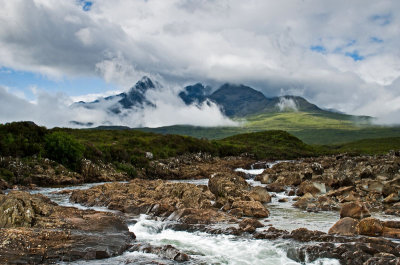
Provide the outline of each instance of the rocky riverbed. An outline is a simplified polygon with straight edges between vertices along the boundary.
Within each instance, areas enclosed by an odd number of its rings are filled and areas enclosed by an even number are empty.
[[[273,163],[262,161],[256,163],[238,158],[219,159],[201,156],[196,160],[172,160],[156,162],[158,169],[164,179],[135,179],[128,182],[101,183],[60,188],[40,188],[36,190],[6,192],[0,196],[0,239],[0,263],[23,263],[110,264],[253,264],[400,264],[400,219],[399,214],[400,158],[395,152],[382,156],[367,156],[351,157],[345,155],[303,159]]]

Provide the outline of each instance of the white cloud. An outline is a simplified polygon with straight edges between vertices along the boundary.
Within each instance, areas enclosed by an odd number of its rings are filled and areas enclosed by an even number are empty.
[[[278,102],[276,106],[279,108],[279,111],[293,111],[297,112],[298,111],[298,107],[296,103],[293,99],[284,97],[280,97],[280,101]]]
[[[77,1],[37,0],[1,0],[0,23],[5,26],[0,27],[0,66],[35,72],[54,78],[97,75],[118,85],[118,89],[127,89],[143,75],[155,76],[170,84],[183,83],[194,80],[214,83],[235,82],[251,85],[271,96],[278,95],[282,89],[304,97],[323,107],[330,107],[351,113],[385,116],[389,115],[393,122],[400,122],[400,117],[392,116],[388,112],[376,111],[373,106],[386,104],[386,95],[395,95],[400,89],[399,81],[400,71],[398,46],[400,42],[399,23],[400,2],[393,0],[380,1],[368,0],[329,0],[325,1],[313,0],[251,0],[247,1],[235,0],[154,0],[150,1],[94,0],[90,12],[85,12]],[[355,61],[349,56],[356,53],[365,59]],[[310,46],[321,46],[323,51],[311,51]]]

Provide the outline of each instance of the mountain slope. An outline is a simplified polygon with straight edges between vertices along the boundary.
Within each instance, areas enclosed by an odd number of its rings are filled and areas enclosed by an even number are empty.
[[[109,111],[115,114],[119,114],[125,109],[130,109],[134,107],[138,107],[141,108],[145,106],[150,106],[154,107],[155,105],[147,99],[145,95],[148,90],[155,89],[156,85],[147,77],[145,76],[140,80],[127,92],[121,93],[117,95],[110,96],[90,102],[85,102],[81,101],[73,104],[72,107],[78,106],[83,107],[90,109],[102,108],[106,107],[108,111]]]

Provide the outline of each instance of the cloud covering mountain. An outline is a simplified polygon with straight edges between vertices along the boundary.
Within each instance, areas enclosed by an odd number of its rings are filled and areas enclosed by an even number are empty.
[[[340,1],[296,0],[271,1],[257,0],[244,1],[236,0],[186,0],[116,1],[96,0],[91,1],[23,0],[1,0],[0,23],[0,65],[4,71],[8,69],[35,73],[51,80],[62,80],[83,77],[98,77],[113,84],[116,90],[125,90],[144,75],[155,77],[163,82],[165,89],[176,92],[176,88],[199,81],[216,86],[226,82],[247,84],[269,96],[289,94],[303,96],[318,105],[354,114],[377,116],[382,123],[400,123],[400,55],[398,47],[400,42],[400,2],[393,0],[374,1],[370,0]],[[8,98],[16,104],[7,104],[9,108],[1,113],[3,120],[19,113],[45,118],[40,114],[55,115],[58,111],[53,100],[71,101],[68,90],[62,91],[63,97],[53,91],[44,91],[38,86],[34,104],[26,100],[22,106],[20,97],[15,97],[16,91],[27,89],[10,86],[6,90],[0,78],[2,101]],[[201,123],[208,123],[209,114],[215,116],[216,109],[208,105],[200,109],[188,109],[178,101],[176,94],[164,91],[159,95],[174,95],[158,97],[153,95],[159,103],[162,119],[175,123],[186,123],[189,114]],[[131,119],[145,121],[155,110],[149,107],[146,112]],[[61,110],[58,118],[46,120],[46,124],[56,124],[67,111]],[[226,122],[225,117],[217,115],[215,122]],[[52,114],[48,112],[49,107],[56,109]]]

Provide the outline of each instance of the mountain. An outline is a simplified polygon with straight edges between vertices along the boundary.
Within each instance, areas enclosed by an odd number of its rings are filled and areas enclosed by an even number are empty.
[[[211,91],[211,87],[207,86],[205,86],[201,83],[197,83],[197,84],[185,87],[184,90],[179,93],[179,97],[183,100],[186,105],[189,105],[194,103],[197,104],[204,102],[207,98]]]
[[[254,113],[264,110],[262,109],[269,104],[271,100],[266,98],[264,94],[251,88],[247,86],[241,85],[224,84],[217,90],[209,96],[210,100],[216,103],[220,106],[225,114],[230,117],[236,117],[234,116],[242,117]]]
[[[227,117],[245,117],[254,114],[268,112],[298,111],[311,112],[324,112],[319,107],[309,102],[305,99],[301,97],[288,95],[286,96],[267,98],[263,93],[248,86],[231,84],[227,83],[223,85],[213,93],[209,94],[210,88],[199,83],[192,86],[187,86],[179,95],[182,100],[188,105],[195,103],[201,103],[207,100],[209,100],[217,104]]]
[[[140,80],[126,93],[121,93],[116,95],[110,96],[103,98],[90,102],[85,102],[81,101],[73,104],[72,107],[78,106],[88,108],[88,109],[105,108],[109,111],[115,114],[119,114],[125,109],[130,109],[133,107],[143,108],[144,106],[148,106],[155,107],[155,105],[147,99],[145,95],[148,90],[155,89],[156,85],[151,79],[145,76]],[[71,122],[75,123],[74,121]]]

